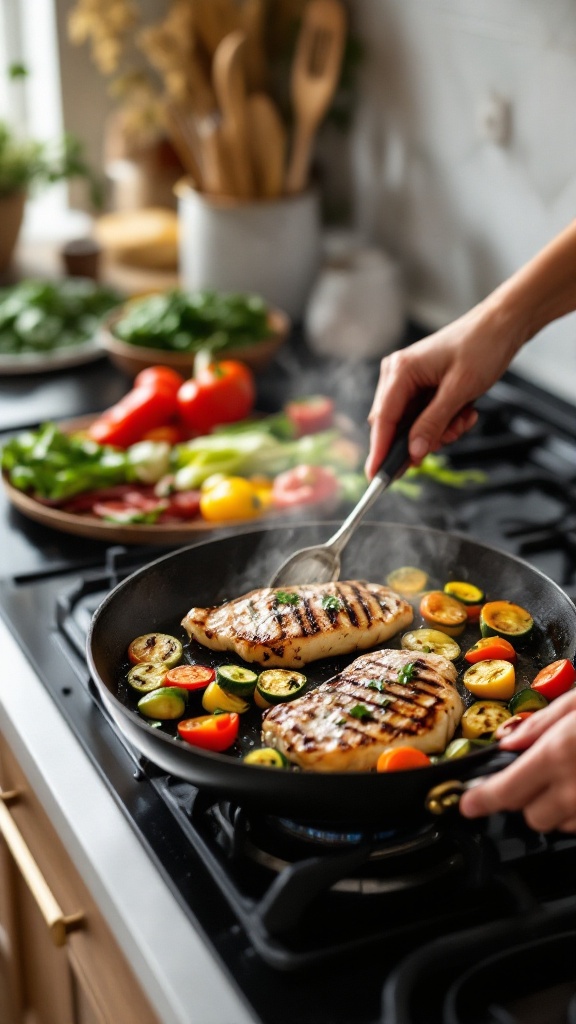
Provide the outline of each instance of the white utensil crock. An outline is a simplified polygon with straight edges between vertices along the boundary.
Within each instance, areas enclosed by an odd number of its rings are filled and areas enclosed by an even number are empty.
[[[209,289],[258,293],[270,304],[285,311],[295,321],[301,319],[321,262],[321,233],[318,195],[313,191],[280,199],[245,202],[231,199],[208,197],[181,183],[177,187],[179,224],[179,268],[182,287],[190,290]]]

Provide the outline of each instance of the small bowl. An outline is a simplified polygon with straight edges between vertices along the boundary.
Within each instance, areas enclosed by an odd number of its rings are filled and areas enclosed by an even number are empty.
[[[190,376],[193,370],[196,352],[177,352],[131,344],[120,339],[114,333],[114,326],[123,314],[123,310],[116,310],[103,321],[99,332],[98,341],[113,363],[123,372],[129,376],[134,377],[142,370],[150,366],[159,365],[169,366],[185,376]],[[228,348],[217,354],[217,358],[238,360],[245,363],[256,373],[265,370],[287,338],[291,328],[290,318],[283,311],[271,308],[269,312],[270,335],[262,340],[235,348]]]

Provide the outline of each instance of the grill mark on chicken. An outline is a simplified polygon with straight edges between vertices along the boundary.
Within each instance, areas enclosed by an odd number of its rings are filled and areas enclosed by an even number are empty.
[[[192,608],[182,623],[192,638],[215,650],[232,650],[245,660],[270,666],[299,667],[317,659],[370,649],[411,624],[413,617],[412,606],[404,599],[383,585],[361,581],[342,581],[338,583],[316,584],[289,588],[288,593],[296,595],[296,603],[279,601],[280,590],[268,588],[251,592],[233,601],[211,608]],[[332,608],[325,598],[334,599]]]
[[[278,748],[291,761],[304,769],[329,771],[373,769],[380,753],[387,747],[408,743],[431,754],[443,750],[453,735],[463,710],[462,701],[455,687],[457,673],[451,662],[438,655],[425,655],[415,658],[409,651],[385,650],[360,657],[333,679],[293,702],[277,706],[264,714],[262,732],[264,744]],[[412,665],[412,675],[408,683],[398,682],[398,673],[408,665]]]

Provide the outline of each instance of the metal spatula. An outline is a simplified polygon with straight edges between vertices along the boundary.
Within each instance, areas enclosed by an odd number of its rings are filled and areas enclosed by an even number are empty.
[[[270,587],[277,587],[329,582],[339,578],[341,563],[341,553],[348,542],[358,524],[383,491],[403,472],[409,462],[408,440],[410,428],[417,416],[413,414],[399,425],[395,438],[379,469],[359,501],[334,535],[326,543],[301,549],[284,561],[271,580]]]

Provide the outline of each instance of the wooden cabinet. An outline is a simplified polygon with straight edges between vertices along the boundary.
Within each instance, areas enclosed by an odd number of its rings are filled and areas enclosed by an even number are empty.
[[[123,952],[116,941],[8,745],[0,733],[0,786],[3,795],[0,801],[0,963],[3,969],[0,987],[0,1024],[160,1024],[144,995]]]

